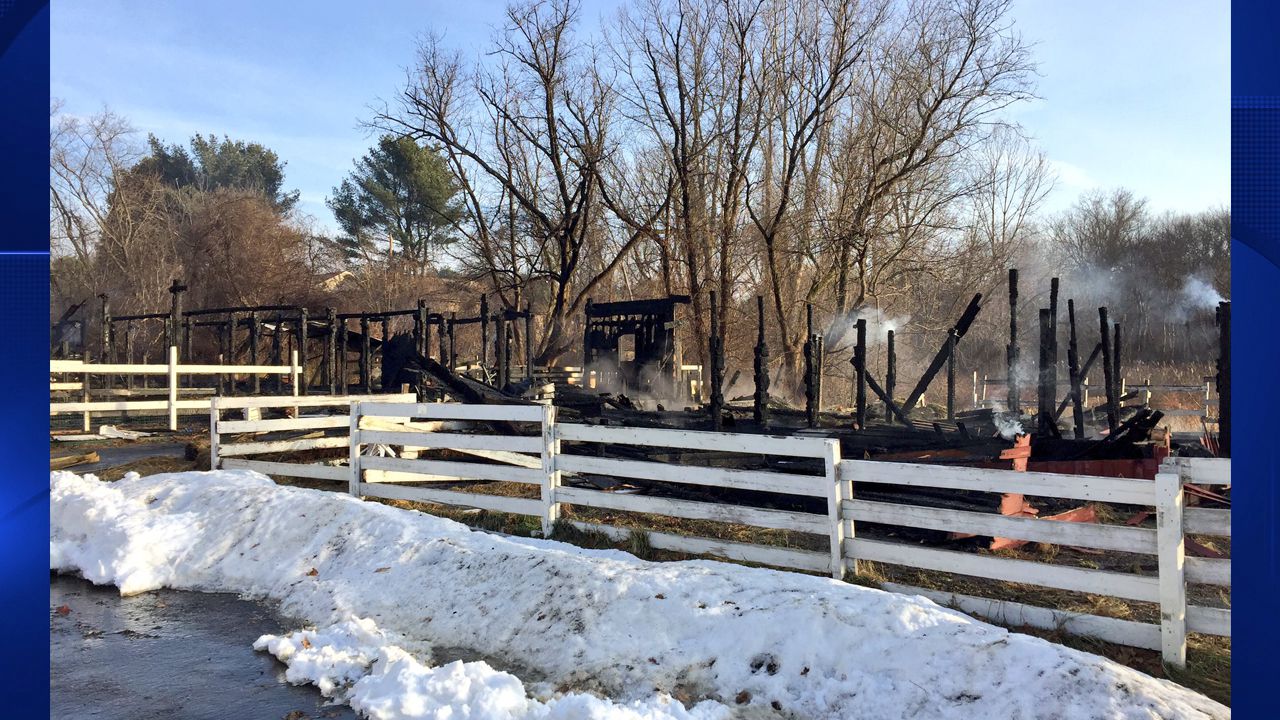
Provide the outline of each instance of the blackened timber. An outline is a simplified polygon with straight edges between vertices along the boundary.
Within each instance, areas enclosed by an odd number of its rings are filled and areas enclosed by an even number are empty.
[[[427,334],[427,320],[428,310],[424,299],[417,300],[417,309],[414,319],[414,337],[416,352],[426,358],[428,341]]]
[[[853,360],[855,368],[856,382],[855,417],[857,425],[860,430],[866,428],[867,415],[866,400],[866,391],[869,377],[866,368],[866,321],[863,317],[856,321],[856,337],[855,352]],[[887,407],[892,405],[891,396],[885,396],[884,400]]]
[[[338,328],[338,343],[337,368],[337,374],[339,381],[340,392],[346,394],[349,390],[349,364],[348,347],[349,337],[347,321],[340,318]]]
[[[908,428],[914,428],[913,424],[905,412],[894,403],[891,398],[879,385],[865,367],[865,357],[860,357],[856,352],[852,362],[856,373],[862,380],[864,389],[863,393],[864,399],[863,405],[865,409],[865,388],[869,387],[872,391],[886,406],[889,412]],[[866,430],[865,425],[859,424],[859,430]],[[865,323],[865,320],[859,320],[860,323]]]
[[[479,309],[481,328],[481,346],[480,365],[485,366],[488,362],[489,321],[490,323],[487,295],[481,295],[480,300]],[[587,363],[584,358],[584,367]],[[589,299],[588,308],[591,304]],[[586,372],[585,366],[583,371]]]
[[[955,394],[956,372],[956,333],[953,328],[948,334],[946,399],[947,415],[948,420],[955,420]]]
[[[272,364],[277,366],[282,364],[282,350],[283,314],[277,310],[275,317],[275,325],[272,335]],[[276,394],[281,394],[283,383],[282,376],[278,375],[273,375],[273,383]]]
[[[1090,356],[1080,370],[1078,376],[1079,381],[1081,385],[1081,405],[1083,414],[1083,384],[1087,376],[1093,365],[1100,356],[1102,348],[1102,343],[1098,343],[1091,352]],[[1071,398],[1067,397],[1060,402],[1057,408],[1055,416],[1055,421],[1060,418],[1065,409],[1071,402]]]
[[[166,329],[168,346],[177,346],[179,342],[178,332],[181,319],[181,309],[182,305],[181,294],[189,288],[178,279],[174,279],[169,289],[171,296],[171,307]]]
[[[338,359],[337,328],[337,316],[335,308],[329,306],[326,310],[326,320],[327,326],[325,359],[324,363],[325,369],[325,380],[329,388],[329,393],[333,395],[337,394]]]
[[[99,294],[98,296],[101,302],[100,311],[100,356],[103,362],[110,362],[109,355],[109,341],[111,321],[109,298],[107,294]]]
[[[523,343],[525,358],[525,378],[532,383],[534,375],[533,368],[533,361],[534,357],[533,348],[533,330],[531,304],[526,304],[524,319],[524,334]],[[441,362],[445,360],[444,347],[445,349],[443,328],[442,326],[441,341]]]
[[[1112,376],[1112,381],[1114,385],[1114,393],[1117,400],[1117,406],[1116,411],[1119,412],[1119,403],[1123,402],[1123,378],[1121,358],[1122,358],[1121,347],[1121,327],[1119,323],[1113,323],[1112,358],[1113,367]]]
[[[371,369],[370,365],[371,357],[370,334],[369,336],[370,324],[368,317],[360,317],[361,340],[359,366],[359,382],[365,394],[369,394],[371,390]]]
[[[1219,356],[1217,360],[1216,387],[1219,401],[1218,414],[1219,422],[1218,453],[1220,457],[1231,458],[1231,365],[1230,346],[1231,302],[1225,301],[1219,303],[1216,316],[1219,332]]]
[[[1056,382],[1056,369],[1059,357],[1058,332],[1058,308],[1059,286],[1059,278],[1055,277],[1051,279],[1049,314],[1050,316],[1050,358],[1055,368],[1055,384]]]
[[[949,355],[948,347],[951,343],[950,336],[944,343],[904,403],[903,407],[908,413],[914,406],[927,389],[932,380],[941,369]],[[975,295],[953,328],[956,345],[962,339],[969,329],[981,308],[981,293]]]
[[[886,360],[885,383],[884,389],[887,397],[892,398],[896,389],[896,381],[897,377],[896,366],[896,339],[894,330],[888,330],[886,340]],[[883,416],[887,420],[891,414],[887,404],[886,404]]]
[[[803,350],[805,365],[804,381],[805,385],[805,412],[806,422],[809,427],[817,427],[819,422],[817,368],[819,364],[817,337],[814,331],[813,310],[812,304],[806,304],[807,337]]]
[[[1079,362],[1078,341],[1073,299],[1068,299],[1069,340],[1068,347],[1069,395],[1068,399],[1072,405],[1073,417],[1073,432],[1076,439],[1084,439],[1084,418],[1081,386],[1083,377]],[[1055,416],[1055,421],[1061,413],[1060,409]]]
[[[307,372],[307,363],[308,359],[307,348],[307,343],[309,332],[309,312],[307,308],[300,308],[297,332],[297,348],[299,360],[300,371],[297,376],[298,387],[297,394],[306,396],[308,387]]]
[[[710,295],[710,311],[711,317],[709,342],[710,358],[710,381],[711,387],[709,408],[712,418],[713,429],[718,430],[722,429],[723,423],[723,410],[724,400],[722,390],[724,367],[723,349],[716,292],[712,291]]]
[[[1106,307],[1098,308],[1100,328],[1101,348],[1104,376],[1104,387],[1106,395],[1106,413],[1109,431],[1114,432],[1118,426],[1118,418],[1116,390],[1111,346],[1111,328],[1108,319],[1108,312]]]
[[[248,318],[249,326],[248,330],[249,336],[249,343],[250,363],[253,365],[259,365],[259,345],[260,329],[259,316],[257,311],[251,311]],[[261,376],[255,373],[252,377],[252,382],[253,392],[256,396],[261,394]]]
[[[451,371],[457,367],[456,340],[455,337],[455,328],[458,322],[456,312],[452,312],[447,324],[448,344],[448,367]]]
[[[380,379],[382,387],[386,392],[389,374],[387,352],[390,336],[390,319],[384,315],[380,320],[381,328],[381,337],[378,350]]]
[[[1020,403],[1017,379],[1017,369],[1019,358],[1017,332],[1018,270],[1011,268],[1008,273],[1009,321],[1010,325],[1009,340],[1006,350],[1007,373],[1006,377],[1007,399],[1008,410],[1013,413],[1018,413],[1020,409]]]
[[[1053,421],[1054,405],[1056,398],[1056,374],[1054,370],[1052,354],[1052,334],[1053,330],[1052,311],[1043,307],[1039,312],[1039,357],[1037,399],[1037,424],[1038,434],[1042,436],[1055,435],[1056,425]]]
[[[753,408],[753,419],[762,427],[767,427],[769,422],[769,377],[768,373],[769,351],[766,340],[765,323],[765,307],[764,296],[757,296],[758,323],[757,332],[757,342],[754,355],[754,380],[755,388]]]
[[[692,301],[689,295],[672,295],[664,298],[647,299],[601,303],[592,303],[587,306],[586,317],[601,317],[619,315],[664,314],[675,304],[688,304]]]
[[[428,318],[427,327],[429,327],[433,322],[438,323],[437,335],[438,345],[438,359],[441,364],[445,363],[447,359],[448,345],[449,341],[446,335],[446,320],[441,312],[441,314]]]

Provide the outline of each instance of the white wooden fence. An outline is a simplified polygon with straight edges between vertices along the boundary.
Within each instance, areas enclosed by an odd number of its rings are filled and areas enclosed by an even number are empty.
[[[325,468],[327,480],[343,472],[353,495],[472,507],[540,518],[545,535],[560,517],[562,505],[708,521],[828,537],[829,552],[650,531],[648,541],[655,548],[830,574],[840,579],[862,560],[1158,604],[1160,623],[1146,623],[888,583],[885,589],[921,595],[1004,624],[1062,630],[1131,646],[1160,650],[1168,663],[1184,666],[1187,632],[1230,636],[1230,609],[1188,605],[1187,584],[1230,587],[1230,560],[1186,557],[1186,535],[1230,536],[1230,511],[1184,507],[1182,484],[1230,485],[1230,460],[1170,458],[1154,481],[842,459],[835,439],[613,427],[557,422],[555,407],[386,402],[353,402],[349,418],[348,468]],[[856,490],[863,485],[886,485],[992,493],[1007,493],[1156,508],[1156,528],[1062,522],[859,499]],[[1155,574],[1089,568],[858,537],[858,522],[991,536],[1154,557]],[[825,514],[614,492],[561,484],[567,474],[593,475],[824,499]],[[764,471],[562,453],[562,444],[643,446],[774,458]],[[438,487],[464,479],[519,483],[540,487],[539,497],[509,497]],[[642,527],[573,521],[576,526],[621,538]],[[481,463],[407,456],[429,449],[447,449],[472,455]],[[457,432],[447,422],[510,423],[488,432]],[[401,457],[376,457],[364,453],[371,444],[406,448]],[[221,423],[214,433],[240,427]]]
[[[409,403],[416,401],[416,394],[408,393],[383,395],[216,397],[210,399],[210,469],[248,469],[272,475],[347,482],[351,473],[345,465],[332,465],[323,463],[252,459],[254,455],[290,453],[307,450],[349,448],[350,407],[353,401],[380,399],[390,402]],[[293,439],[254,439],[250,441],[226,442],[224,436],[249,434],[260,435],[301,430],[322,431],[325,437]],[[286,410],[291,417],[271,419],[261,419],[264,410]],[[243,410],[242,419],[223,419],[223,412]],[[299,415],[302,408],[324,411],[339,410],[337,414],[314,413],[309,415]],[[331,434],[334,429],[343,430],[339,435]]]
[[[50,415],[73,413],[81,413],[83,431],[91,431],[91,413],[143,411],[167,411],[169,430],[177,430],[179,411],[193,411],[200,414],[210,411],[210,397],[180,399],[181,376],[200,375],[236,375],[267,374],[290,375],[293,394],[298,394],[302,370],[296,350],[292,354],[290,365],[285,366],[263,365],[217,365],[179,364],[177,346],[169,346],[166,364],[132,364],[88,363],[78,360],[50,360],[50,375],[68,375],[79,377],[78,381],[50,380],[50,392],[79,390],[83,395],[81,401],[50,402]],[[114,400],[94,401],[89,398],[90,378],[94,375],[154,375],[166,377],[167,398],[162,400]]]

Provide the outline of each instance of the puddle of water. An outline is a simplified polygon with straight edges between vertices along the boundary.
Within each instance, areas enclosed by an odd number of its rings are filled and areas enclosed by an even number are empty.
[[[314,687],[283,684],[284,665],[267,654],[253,651],[252,644],[261,634],[292,631],[306,624],[283,616],[266,605],[223,593],[203,593],[163,590],[121,599],[114,587],[97,587],[80,578],[50,575],[51,718],[99,718],[103,720],[221,720],[232,717],[299,720],[329,718],[344,720],[358,717],[348,706],[329,705]]]

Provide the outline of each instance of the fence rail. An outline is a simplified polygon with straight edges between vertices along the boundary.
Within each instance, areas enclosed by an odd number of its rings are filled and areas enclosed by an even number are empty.
[[[73,375],[82,378],[77,382],[50,380],[50,392],[81,391],[81,401],[50,402],[50,415],[79,413],[82,417],[82,428],[85,433],[91,431],[91,417],[93,413],[114,412],[167,411],[169,430],[177,430],[180,411],[209,412],[212,398],[180,399],[182,377],[196,375],[251,375],[272,374],[289,376],[293,394],[298,394],[303,369],[299,363],[297,351],[293,351],[290,364],[282,366],[264,365],[236,365],[178,364],[178,347],[169,346],[166,364],[87,363],[80,360],[50,360],[50,375]],[[95,375],[147,375],[166,376],[167,380],[164,390],[167,397],[163,400],[90,400],[91,386],[90,377]]]
[[[889,583],[886,589],[919,594],[1001,623],[1063,629],[1117,643],[1159,650],[1171,664],[1184,666],[1188,631],[1230,636],[1230,609],[1188,604],[1187,584],[1230,587],[1230,560],[1186,557],[1187,535],[1230,536],[1230,510],[1184,507],[1183,484],[1230,485],[1230,460],[1171,458],[1162,465],[1155,481],[841,459],[838,442],[832,439],[613,427],[557,422],[555,407],[390,402],[354,401],[349,416],[348,467],[315,471],[335,481],[343,472],[351,494],[494,510],[540,518],[544,534],[549,534],[564,505],[721,523],[827,537],[828,552],[649,530],[622,519],[607,522],[572,521],[575,526],[620,538],[644,529],[652,547],[814,572],[828,572],[840,579],[862,560],[1158,604],[1160,623],[1146,623]],[[864,484],[1027,495],[1155,508],[1156,528],[1076,523],[970,512],[858,498],[854,490]],[[872,523],[1154,556],[1157,573],[1098,569],[923,546],[857,536],[857,523]],[[725,500],[715,502],[605,491],[591,486],[563,486],[563,477],[571,473],[790,495],[825,500],[826,512],[775,509]],[[609,445],[642,446],[776,458],[757,471],[682,464],[677,451],[672,462],[601,457],[590,451]],[[539,498],[509,497],[438,486],[473,479],[538,485]],[[478,462],[421,457],[427,448],[469,454]],[[371,457],[366,449],[379,444],[402,449],[400,457]],[[464,434],[451,424],[477,422]]]
[[[268,453],[287,453],[313,449],[348,448],[350,444],[348,432],[329,437],[297,440],[226,442],[225,436],[311,430],[349,430],[351,402],[372,399],[412,402],[416,400],[416,394],[404,394],[368,396],[309,396],[215,397],[209,399],[210,435],[210,468],[215,469],[250,469],[269,475],[349,482],[350,470],[344,465],[338,465],[253,459],[246,457]],[[262,410],[284,410],[296,416],[277,419],[261,419]],[[341,411],[337,414],[311,416],[297,416],[303,408]],[[223,420],[223,412],[244,410],[245,420]]]

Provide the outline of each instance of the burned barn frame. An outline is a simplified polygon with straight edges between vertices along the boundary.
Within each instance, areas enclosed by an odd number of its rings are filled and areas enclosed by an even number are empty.
[[[673,295],[665,298],[599,303],[589,300],[586,304],[583,343],[584,384],[589,373],[596,372],[597,387],[608,388],[627,394],[637,394],[668,398],[676,397],[680,351],[677,336],[676,307],[690,303],[690,296]],[[633,343],[632,358],[624,357],[623,340],[629,337]]]

